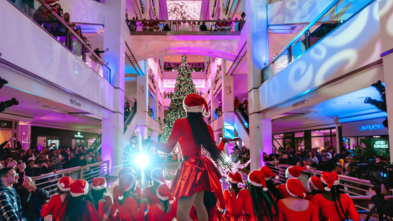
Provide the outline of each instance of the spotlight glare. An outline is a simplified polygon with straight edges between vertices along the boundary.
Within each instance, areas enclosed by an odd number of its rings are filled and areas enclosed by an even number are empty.
[[[148,157],[146,155],[142,154],[141,154],[137,157],[136,162],[137,166],[141,167],[139,168],[145,168],[143,167],[147,166],[148,162]]]

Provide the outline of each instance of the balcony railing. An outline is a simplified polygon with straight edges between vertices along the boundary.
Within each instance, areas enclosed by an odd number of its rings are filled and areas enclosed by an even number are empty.
[[[239,34],[243,27],[244,27],[245,21],[239,20],[175,20],[129,20],[127,17],[126,21],[131,33],[133,34],[137,34],[137,32],[191,32],[207,33],[211,32],[210,34],[224,35]],[[149,33],[142,33],[147,34]]]
[[[60,4],[56,3],[50,6],[43,0],[37,0],[38,4],[33,2],[31,4],[17,4],[10,0],[8,1],[15,5],[20,11],[28,16],[33,21],[60,43],[73,53],[78,58],[88,65],[91,69],[109,82],[111,78],[111,71],[101,58],[94,51],[89,44],[86,43],[87,38],[82,36],[80,27],[75,27],[75,24],[65,21],[62,9],[60,8]]]
[[[376,0],[360,0],[355,2],[350,0],[335,0],[309,24],[278,54],[262,69],[262,83],[263,83],[287,67],[292,62],[299,58],[311,48],[337,29],[343,24],[351,19],[369,5]]]

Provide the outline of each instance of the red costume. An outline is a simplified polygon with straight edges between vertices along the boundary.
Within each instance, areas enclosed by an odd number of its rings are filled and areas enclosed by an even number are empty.
[[[65,199],[66,198],[61,196],[61,195],[55,194],[50,200],[48,204],[44,204],[41,211],[41,217],[45,217],[49,215],[49,213],[52,213],[52,219],[54,220],[58,220],[59,216],[58,216],[60,208],[61,208]],[[65,205],[62,209],[62,212],[65,208]]]
[[[146,198],[147,199],[150,206],[154,205],[159,203],[159,200],[156,194],[151,191],[150,187],[146,187],[143,191],[143,198]]]
[[[104,199],[101,199],[98,204],[98,214],[99,220],[111,220],[115,215],[116,208],[115,207],[110,196],[105,196]]]
[[[177,213],[177,206],[178,202],[177,200],[172,204],[172,208],[170,212],[164,213],[163,212],[156,204],[150,206],[146,215],[145,218],[146,221],[171,221],[176,217]]]
[[[305,221],[318,221],[318,212],[317,212],[315,207],[311,201],[309,201],[309,207],[304,211],[295,211],[290,209],[286,207],[282,201],[283,200],[279,200],[277,205],[279,209],[279,221],[296,221],[300,220]]]
[[[253,221],[257,220],[255,219],[253,203],[251,196],[249,193],[249,190],[245,189],[244,189],[240,191],[238,195],[238,200],[236,206],[237,207],[241,208],[242,212],[242,214],[239,220],[244,221]]]
[[[235,221],[237,221],[241,215],[242,213],[242,209],[238,204],[239,198],[238,200],[237,196],[235,192],[230,193],[229,190],[225,190],[223,196],[224,194],[224,198],[226,206],[226,210],[224,215],[226,218],[226,220]]]
[[[290,196],[286,189],[286,188],[285,184],[281,184],[277,186],[277,188],[280,192],[282,194],[283,198],[288,198]]]
[[[195,144],[193,137],[191,128],[188,119],[179,119],[174,122],[171,134],[166,144],[162,143],[155,143],[153,146],[163,152],[170,153],[178,142],[179,142],[184,159],[179,167],[173,180],[171,189],[174,197],[179,198],[183,196],[191,196],[196,193],[202,191],[208,191],[213,192],[222,191],[220,182],[221,174],[210,160],[201,154],[201,145]],[[209,134],[214,141],[214,133],[210,125],[208,125]],[[219,148],[221,151],[225,143],[220,143]]]
[[[327,200],[322,194],[317,194],[313,197],[313,201],[312,201],[316,208],[317,213],[323,218],[321,220],[337,221],[341,221],[341,220],[337,212],[334,201]],[[340,197],[340,201],[342,205],[344,212],[347,214],[348,218],[353,220],[354,221],[360,221],[360,217],[351,198],[345,194],[341,194]],[[340,208],[339,209],[341,218],[345,217]]]

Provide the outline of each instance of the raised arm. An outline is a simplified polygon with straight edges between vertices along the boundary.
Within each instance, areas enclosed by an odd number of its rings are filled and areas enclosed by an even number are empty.
[[[151,141],[153,147],[154,147],[161,151],[166,153],[170,153],[173,149],[177,143],[180,137],[181,133],[181,121],[177,120],[176,120],[173,126],[171,134],[169,138],[168,139],[167,143],[162,143],[155,141]]]
[[[215,141],[214,136],[214,132],[210,125],[208,125],[208,127],[209,133],[211,137],[213,140],[214,141]],[[221,151],[223,151],[224,150],[225,142],[220,142],[220,144],[216,147]]]

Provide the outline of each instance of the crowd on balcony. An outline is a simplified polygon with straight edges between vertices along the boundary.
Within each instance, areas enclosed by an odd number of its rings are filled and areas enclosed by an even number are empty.
[[[192,72],[204,72],[205,70],[205,66],[204,62],[199,62],[197,63],[188,63],[188,67],[190,68]],[[179,71],[180,67],[181,67],[181,63],[175,63],[165,62],[164,65],[164,71],[169,72]]]
[[[240,111],[244,111],[242,112],[248,113],[248,99],[244,99],[243,102],[240,101],[236,95],[234,102],[235,108],[239,110]]]

